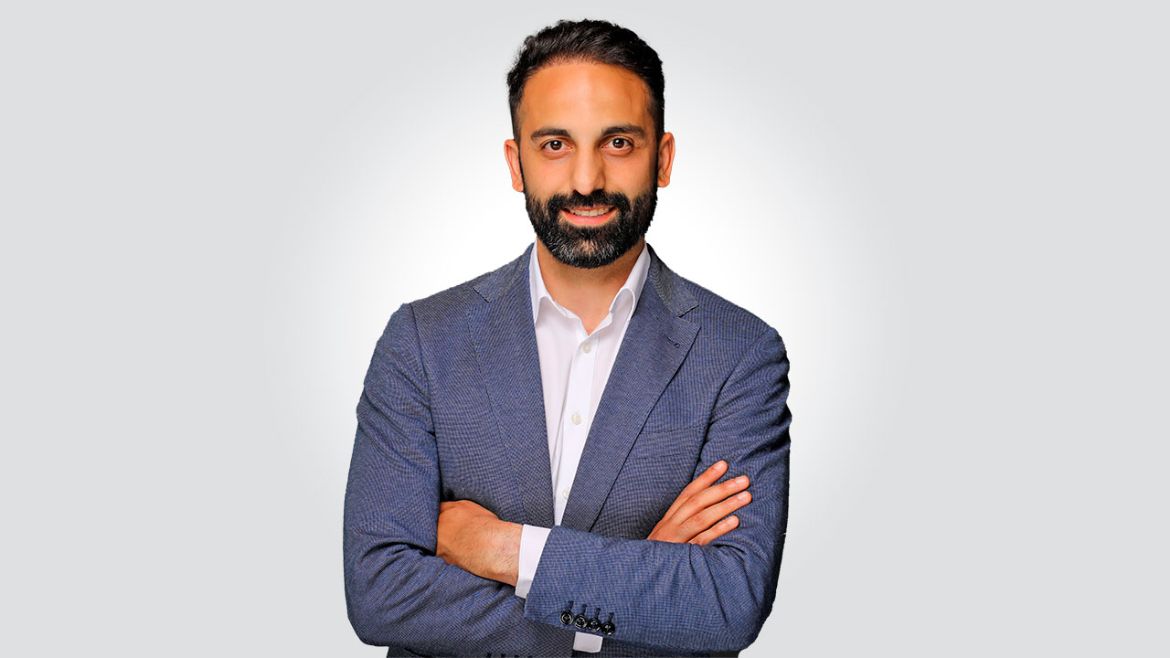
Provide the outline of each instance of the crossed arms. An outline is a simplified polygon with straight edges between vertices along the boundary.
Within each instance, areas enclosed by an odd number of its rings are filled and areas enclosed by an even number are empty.
[[[568,654],[573,633],[549,633],[550,627],[566,630],[559,617],[570,601],[612,613],[615,640],[677,652],[738,651],[753,642],[774,600],[787,516],[789,429],[787,354],[778,333],[767,327],[746,350],[719,392],[695,475],[722,458],[752,481],[752,503],[739,511],[739,527],[707,544],[612,538],[555,525],[550,532],[527,600],[518,598],[505,573],[478,576],[436,556],[440,500],[438,455],[415,324],[410,305],[403,305],[391,318],[375,349],[357,410],[358,424],[345,499],[344,568],[349,619],[362,642],[445,655],[489,651],[511,654]]]

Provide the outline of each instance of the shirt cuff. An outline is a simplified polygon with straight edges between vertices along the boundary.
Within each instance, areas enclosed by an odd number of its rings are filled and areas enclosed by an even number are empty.
[[[603,638],[600,636],[578,632],[576,632],[574,640],[573,650],[592,653],[600,652],[602,646]]]
[[[551,529],[524,524],[522,528],[520,543],[518,573],[515,594],[521,598],[525,598],[532,585],[533,579],[549,534]]]

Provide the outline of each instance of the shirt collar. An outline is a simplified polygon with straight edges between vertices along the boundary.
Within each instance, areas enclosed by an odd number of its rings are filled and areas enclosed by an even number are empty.
[[[641,251],[624,283],[611,301],[610,312],[613,312],[618,300],[623,292],[628,292],[632,298],[631,310],[636,308],[638,300],[647,277],[649,268],[649,258],[647,243],[643,242]],[[537,247],[534,242],[531,252],[529,264],[529,277],[531,305],[534,325],[537,320],[541,306],[541,300],[546,299],[563,312],[568,312],[553,299],[545,287],[536,253]]]

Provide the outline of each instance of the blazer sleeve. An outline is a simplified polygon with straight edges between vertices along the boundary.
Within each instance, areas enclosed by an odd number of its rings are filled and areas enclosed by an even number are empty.
[[[768,328],[747,351],[722,387],[717,400],[694,477],[721,458],[731,465],[724,478],[748,474],[753,501],[735,512],[741,521],[737,528],[706,545],[614,538],[559,526],[551,528],[523,611],[527,619],[556,626],[561,624],[560,614],[571,602],[576,609],[601,610],[600,621],[613,623],[612,639],[677,652],[711,651],[718,652],[739,651],[754,641],[771,610],[776,590],[787,521],[791,414],[787,407],[789,362],[784,344],[776,330]]]
[[[357,428],[345,495],[343,549],[345,594],[349,621],[364,644],[408,648],[416,652],[440,655],[498,653],[522,655],[569,655],[572,634],[549,632],[549,627],[524,618],[523,602],[509,585],[482,579],[435,556],[440,490],[438,455],[429,403],[428,385],[421,360],[416,326],[410,304],[404,304],[392,315],[374,351],[357,408]]]

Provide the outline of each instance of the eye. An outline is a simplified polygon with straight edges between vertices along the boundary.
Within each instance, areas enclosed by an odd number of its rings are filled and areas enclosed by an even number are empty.
[[[560,140],[550,140],[544,144],[544,147],[549,150],[555,151],[559,151],[563,149],[564,143]]]
[[[606,144],[607,149],[622,155],[632,152],[634,146],[632,141],[628,138],[624,137],[612,137]]]

